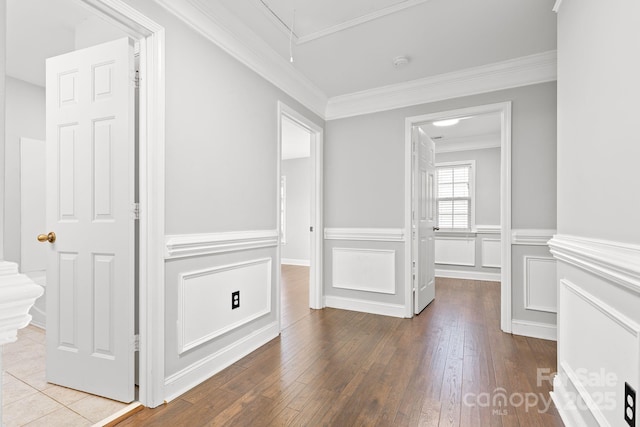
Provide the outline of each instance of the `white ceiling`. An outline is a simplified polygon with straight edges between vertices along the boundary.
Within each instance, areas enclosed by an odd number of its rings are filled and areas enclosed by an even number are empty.
[[[310,132],[287,118],[283,116],[281,129],[282,141],[281,156],[282,160],[310,157],[310,142],[311,136]]]
[[[7,75],[41,86],[45,86],[45,59],[72,51],[76,49],[126,35],[103,20],[95,16],[89,8],[74,0],[7,0],[7,46],[6,71]]]
[[[294,27],[293,55],[295,60],[292,65],[330,97],[370,89],[544,52],[556,49],[556,16],[552,9],[554,0],[306,0],[197,0],[201,5],[215,13],[215,7],[221,4],[274,49],[284,60],[289,60],[290,53],[288,28]],[[401,54],[410,57],[409,65],[395,69],[392,60]]]
[[[444,127],[436,126],[431,122],[421,125],[420,128],[430,137],[436,142],[436,152],[462,151],[479,149],[500,147],[501,141],[501,118],[499,113],[492,113],[473,116],[464,118],[456,125]]]

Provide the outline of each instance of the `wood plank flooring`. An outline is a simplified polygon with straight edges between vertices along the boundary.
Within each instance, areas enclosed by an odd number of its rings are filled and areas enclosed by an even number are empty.
[[[499,326],[500,283],[443,279],[437,279],[436,298],[420,315],[408,320],[334,309],[308,310],[308,269],[304,267],[283,266],[283,329],[280,336],[167,405],[154,409],[146,409],[119,424],[125,426],[478,426],[563,426],[549,395],[551,383],[538,377],[538,368],[546,375],[556,371],[556,343],[501,333]]]

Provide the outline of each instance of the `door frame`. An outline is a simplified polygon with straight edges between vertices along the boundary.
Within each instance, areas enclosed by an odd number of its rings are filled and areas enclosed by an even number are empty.
[[[164,268],[165,149],[165,29],[121,0],[80,0],[87,6],[140,43],[139,126],[139,273],[139,394],[138,401],[149,408],[161,405],[164,400]]]
[[[413,164],[412,159],[412,143],[411,132],[413,127],[431,121],[491,113],[499,113],[501,120],[501,162],[500,185],[501,263],[501,329],[507,333],[511,332],[512,309],[511,298],[511,212],[512,208],[511,191],[511,139],[512,105],[511,101],[482,105],[438,112],[418,116],[406,117],[405,122],[405,253],[405,317],[413,317],[413,287],[411,278],[413,251],[411,228],[412,224],[411,212],[413,208],[412,181]]]
[[[277,183],[277,204],[277,231],[279,242],[277,249],[277,302],[278,321],[280,330],[281,305],[280,301],[281,283],[281,246],[280,242],[281,230],[280,218],[281,212],[280,182],[281,178],[282,132],[282,118],[286,117],[309,131],[311,138],[311,152],[312,182],[310,195],[311,203],[311,225],[314,231],[310,233],[311,252],[310,257],[309,299],[309,307],[313,309],[324,309],[323,292],[323,262],[323,180],[323,128],[283,102],[278,101],[277,106],[277,171],[276,175]]]

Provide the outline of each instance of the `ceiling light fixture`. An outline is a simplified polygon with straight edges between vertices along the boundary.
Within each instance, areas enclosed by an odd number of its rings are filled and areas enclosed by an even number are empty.
[[[453,126],[459,123],[461,119],[460,118],[456,118],[454,119],[449,119],[437,121],[435,121],[432,123],[434,126],[441,127]]]
[[[393,64],[395,68],[399,68],[404,66],[408,64],[409,62],[409,57],[405,56],[399,56],[393,59]]]

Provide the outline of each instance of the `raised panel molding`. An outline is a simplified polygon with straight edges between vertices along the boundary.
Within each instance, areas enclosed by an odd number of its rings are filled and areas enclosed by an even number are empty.
[[[622,388],[621,382],[626,381],[635,386],[640,383],[640,325],[604,301],[567,279],[560,279],[560,308],[559,327],[564,340],[559,342],[558,355],[560,374],[566,376],[586,404],[583,408],[587,408],[600,425],[618,425],[619,411],[603,408],[606,403],[600,399],[603,393],[615,393]],[[597,375],[603,372],[616,379],[616,384],[591,383],[584,374]],[[574,368],[583,370],[581,376],[574,372]],[[569,343],[563,337],[569,337]]]
[[[550,251],[556,259],[587,271],[618,285],[640,294],[640,246],[616,242],[563,235],[556,235],[549,243]]]
[[[481,251],[482,267],[501,268],[501,239],[497,238],[481,238]]]
[[[273,247],[277,247],[278,243],[278,234],[277,230],[256,230],[254,231],[226,232],[202,234],[167,235],[165,238],[165,259],[171,259],[195,256],[200,256],[245,250]]]
[[[475,247],[476,237],[445,237],[439,236],[435,238],[435,263],[438,264],[467,266],[475,266],[476,260]]]
[[[324,238],[327,240],[340,240],[363,241],[387,241],[404,242],[405,238],[404,229],[400,228],[324,228]]]
[[[557,80],[557,52],[554,50],[541,53],[457,71],[402,83],[329,98],[325,115],[326,120],[330,120],[372,113],[460,97]]]
[[[546,246],[548,245],[549,241],[557,231],[554,229],[512,229],[512,244],[517,245]]]
[[[258,318],[271,312],[271,291],[272,261],[270,257],[238,263],[219,266],[181,274],[178,285],[178,350],[180,354],[214,339],[225,333],[238,328]],[[234,310],[231,309],[231,296],[234,291],[240,291],[240,307]]]
[[[523,256],[524,268],[524,308],[528,310],[542,311],[553,313],[557,313],[556,264],[556,259],[549,257]]]
[[[348,248],[333,248],[332,254],[333,258],[332,286],[336,288],[390,294],[396,294],[395,271],[395,250]]]

